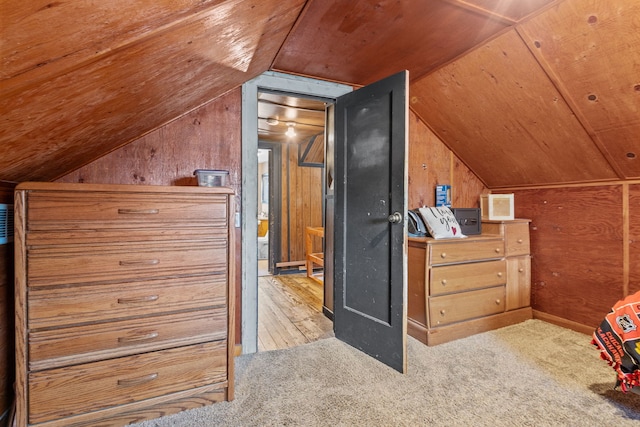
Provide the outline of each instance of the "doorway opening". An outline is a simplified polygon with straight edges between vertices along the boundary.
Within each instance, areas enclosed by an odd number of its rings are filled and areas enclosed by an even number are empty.
[[[271,161],[271,149],[258,148],[258,193],[259,197],[258,204],[258,224],[257,243],[258,265],[258,277],[268,276],[271,272],[269,260],[269,212],[270,208],[269,197],[269,172]]]
[[[258,140],[263,137],[259,132],[258,93],[294,94],[289,96],[304,98],[319,98],[332,101],[344,94],[353,91],[350,86],[273,72],[267,72],[243,85],[242,121],[243,167],[243,184],[241,213],[242,235],[242,282],[241,321],[242,353],[252,353],[258,351],[258,267],[257,246],[259,205],[258,200]],[[269,203],[269,253],[273,253],[278,245],[275,227],[270,221],[274,206]],[[271,171],[268,175],[269,191],[272,195],[275,177]],[[285,265],[276,266],[274,261],[273,268],[281,268]],[[299,129],[297,124],[293,126],[295,132]],[[285,116],[285,128],[289,127]],[[296,152],[296,160],[300,152]]]
[[[324,287],[322,261],[324,252],[323,239],[325,208],[324,174],[326,106],[330,100],[299,96],[295,94],[260,90],[258,94],[258,166],[257,170],[258,200],[258,231],[257,235],[258,279],[258,351],[291,347],[333,335],[332,322],[323,315]],[[320,263],[309,262],[311,253]]]
[[[300,271],[306,266],[305,249],[305,235],[307,227],[322,227],[324,223],[324,166],[326,105],[330,100],[306,97],[279,92],[267,92],[260,90],[258,94],[258,164],[256,180],[258,187],[257,201],[258,211],[258,258],[267,259],[268,269],[272,274]]]
[[[333,218],[333,232],[327,230],[326,237],[336,235],[332,246],[324,245],[333,253],[324,260],[332,260],[336,268],[332,276],[335,282],[334,331],[336,337],[401,372],[406,372],[406,343],[407,313],[406,300],[407,272],[405,221],[408,177],[406,173],[408,133],[408,74],[405,70],[353,92],[347,87],[333,88],[332,96],[326,96],[327,86],[324,93],[310,90],[308,86],[321,83],[310,79],[298,80],[290,76],[268,72],[243,85],[242,131],[243,139],[243,184],[247,184],[257,176],[257,151],[258,128],[258,92],[262,89],[291,93],[303,96],[323,96],[334,101],[335,114],[326,115],[334,119],[333,130],[325,132],[336,154],[326,156],[336,161],[326,168],[328,181],[335,183],[334,208],[325,218]],[[257,183],[254,188],[243,185],[243,255],[242,259],[243,289],[242,302],[243,352],[257,352],[257,309],[258,301],[256,252],[247,254],[246,249],[256,251],[257,221]],[[325,290],[334,287],[325,280]],[[245,236],[253,238],[251,246]]]

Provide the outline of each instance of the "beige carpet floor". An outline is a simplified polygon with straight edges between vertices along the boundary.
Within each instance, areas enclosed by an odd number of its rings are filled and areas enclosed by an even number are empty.
[[[523,323],[429,348],[410,337],[408,344],[408,373],[401,375],[333,337],[294,348],[240,356],[236,360],[236,399],[141,423],[138,427],[261,426],[586,426],[640,426],[640,395],[613,390],[615,372],[600,358],[597,350],[591,346],[589,336],[536,320]]]

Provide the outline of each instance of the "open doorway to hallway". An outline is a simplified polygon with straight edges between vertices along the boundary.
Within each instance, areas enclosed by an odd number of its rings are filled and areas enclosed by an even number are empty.
[[[260,135],[258,131],[258,92],[266,92],[293,93],[297,95],[321,98],[332,102],[337,98],[354,90],[351,86],[271,71],[268,71],[242,85],[242,175],[243,187],[241,197],[242,254],[241,261],[242,286],[241,293],[241,336],[242,354],[258,352],[258,309],[257,244],[258,213],[257,159],[258,139]]]
[[[312,253],[321,257],[324,251],[322,237],[308,241],[306,229],[322,230],[324,225],[324,169],[326,106],[325,100],[301,97],[284,93],[258,92],[258,137],[257,198],[258,216],[257,220],[258,296],[258,351],[295,346],[333,335],[332,322],[323,315],[323,296],[322,265],[313,264],[311,279],[307,273],[307,254]]]

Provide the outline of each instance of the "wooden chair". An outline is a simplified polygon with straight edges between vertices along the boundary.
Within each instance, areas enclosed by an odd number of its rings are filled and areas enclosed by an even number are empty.
[[[313,248],[314,238],[317,237],[324,238],[324,227],[306,227],[305,240],[306,238],[305,244],[307,276],[317,282],[323,285],[323,271],[318,273],[314,273],[314,263],[320,267],[324,268],[324,256],[323,252],[313,252]]]

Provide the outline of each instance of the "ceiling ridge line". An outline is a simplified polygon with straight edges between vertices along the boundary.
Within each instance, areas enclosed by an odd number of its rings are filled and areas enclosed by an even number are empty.
[[[273,70],[277,58],[293,32],[299,26],[302,19],[307,12],[310,6],[311,0],[306,0],[300,11],[298,15],[291,26],[287,34],[278,48],[271,61],[269,66],[269,70]]]
[[[481,15],[487,18],[496,20],[501,23],[512,26],[518,23],[518,21],[474,4],[469,3],[463,0],[440,0],[455,7],[458,7]]]

